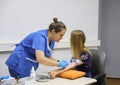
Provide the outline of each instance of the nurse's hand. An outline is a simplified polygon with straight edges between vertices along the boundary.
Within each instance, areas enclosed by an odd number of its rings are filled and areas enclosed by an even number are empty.
[[[63,67],[64,68],[70,64],[67,62],[68,61],[63,60],[59,62],[58,65],[59,67]]]

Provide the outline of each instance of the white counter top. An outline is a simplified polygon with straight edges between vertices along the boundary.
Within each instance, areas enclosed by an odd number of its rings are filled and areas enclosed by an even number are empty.
[[[73,80],[61,78],[56,77],[58,78],[47,80],[49,81],[45,81],[41,82],[43,81],[39,82],[35,82],[37,83],[34,85],[87,85],[97,82],[97,80],[95,79],[83,77],[76,79]]]

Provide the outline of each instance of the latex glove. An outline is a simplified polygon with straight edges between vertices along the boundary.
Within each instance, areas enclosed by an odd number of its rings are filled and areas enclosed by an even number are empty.
[[[76,59],[73,58],[69,61],[72,62],[76,62]]]
[[[60,67],[66,68],[64,67],[68,66],[69,63],[67,61],[63,60],[59,62],[58,65]]]

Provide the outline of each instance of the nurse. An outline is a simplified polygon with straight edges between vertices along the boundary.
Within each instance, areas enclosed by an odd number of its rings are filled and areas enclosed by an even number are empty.
[[[25,37],[20,43],[16,45],[16,47],[9,57],[6,62],[7,67],[8,65],[9,72],[11,76],[17,78],[17,77],[21,78],[25,77],[30,76],[30,73],[31,71],[33,65],[36,71],[37,69],[39,64],[42,64],[48,66],[57,66],[65,68],[68,64],[68,62],[64,60],[58,61],[52,56],[52,52],[51,52],[54,48],[54,46],[55,42],[59,42],[63,37],[66,31],[66,27],[64,23],[60,21],[59,22],[57,18],[53,18],[53,20],[54,22],[50,24],[48,29],[38,30],[40,31],[34,32]]]

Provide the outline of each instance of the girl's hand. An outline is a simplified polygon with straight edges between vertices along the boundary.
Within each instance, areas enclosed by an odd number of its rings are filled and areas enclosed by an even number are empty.
[[[56,71],[52,71],[47,74],[49,74],[51,79],[55,78],[57,74],[57,72]]]

